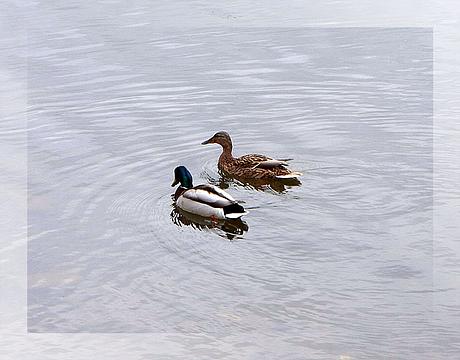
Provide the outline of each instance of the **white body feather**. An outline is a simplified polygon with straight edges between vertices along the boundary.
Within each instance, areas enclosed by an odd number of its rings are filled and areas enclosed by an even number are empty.
[[[205,217],[215,217],[219,219],[225,219],[225,216],[223,208],[215,208],[206,204],[200,203],[187,198],[181,195],[177,200],[177,206],[186,211],[195,214]]]
[[[303,175],[303,173],[299,172],[292,172],[292,173],[285,175],[279,175],[275,177],[278,179],[290,179],[297,178]]]
[[[264,161],[262,161],[260,162],[253,167],[254,168],[270,168],[277,167],[282,165],[286,165],[287,167],[288,163],[287,162],[283,160],[272,159],[268,159]]]
[[[223,208],[236,202],[232,196],[216,186],[210,185],[201,185],[190,189],[188,189],[181,194],[176,201],[177,206],[186,211],[192,213],[205,217],[215,217],[219,219],[238,218],[248,213],[247,212],[237,213],[229,213],[225,214]]]

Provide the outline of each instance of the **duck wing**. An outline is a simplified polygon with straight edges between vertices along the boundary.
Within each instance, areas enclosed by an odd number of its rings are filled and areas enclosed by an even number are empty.
[[[287,161],[292,160],[293,159],[275,159],[268,157],[264,155],[254,154],[250,154],[239,157],[237,160],[239,166],[246,167],[254,169],[254,168],[258,168],[269,169],[288,165]]]
[[[213,185],[203,184],[204,185],[199,185],[185,191],[182,195],[185,198],[198,202],[209,205],[213,207],[224,207],[235,203],[235,199],[230,195],[221,189]]]

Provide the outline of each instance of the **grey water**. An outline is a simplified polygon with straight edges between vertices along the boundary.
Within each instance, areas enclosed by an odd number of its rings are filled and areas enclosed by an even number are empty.
[[[229,347],[245,349],[277,342],[276,358],[358,358],[418,359],[417,354],[437,354],[444,344],[436,340],[439,324],[434,322],[432,293],[436,291],[433,284],[433,49],[431,28],[251,28],[207,27],[191,29],[168,28],[151,33],[136,25],[116,29],[102,22],[78,27],[78,17],[53,29],[31,31],[28,40],[28,331],[38,333],[174,333],[190,336],[202,334],[222,340]],[[193,173],[195,183],[225,184],[226,190],[249,210],[243,232],[179,221],[171,200],[173,168],[184,164]],[[291,167],[304,173],[299,186],[257,188],[234,181],[223,182],[216,165],[221,148],[199,144],[221,129],[233,136],[235,156],[253,152],[293,159]]]

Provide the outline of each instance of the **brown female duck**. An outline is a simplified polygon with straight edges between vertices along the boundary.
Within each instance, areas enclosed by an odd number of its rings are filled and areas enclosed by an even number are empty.
[[[292,159],[274,159],[264,155],[254,154],[249,154],[236,158],[232,154],[232,141],[228,133],[224,131],[220,131],[215,134],[209,139],[203,142],[202,145],[214,143],[222,145],[223,151],[219,158],[218,164],[218,168],[225,173],[231,176],[246,179],[268,179],[272,180],[281,179],[297,179],[302,173],[288,169],[287,162]]]

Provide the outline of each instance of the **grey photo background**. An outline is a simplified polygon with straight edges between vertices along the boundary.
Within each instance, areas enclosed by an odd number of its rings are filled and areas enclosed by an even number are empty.
[[[370,358],[442,358],[456,353],[457,322],[455,299],[455,276],[454,213],[450,205],[455,197],[448,175],[454,165],[445,152],[435,152],[435,184],[440,190],[436,196],[434,224],[429,221],[429,167],[431,163],[430,123],[414,121],[431,113],[426,102],[426,62],[406,64],[407,57],[388,62],[386,81],[366,72],[372,66],[359,67],[360,61],[334,74],[339,60],[317,52],[304,57],[292,53],[294,46],[278,47],[300,29],[204,29],[195,29],[196,36],[221,36],[250,44],[256,36],[269,38],[270,55],[257,53],[257,46],[246,46],[254,58],[262,58],[264,67],[248,58],[237,65],[227,61],[235,56],[234,52],[222,57],[219,71],[197,80],[204,93],[175,83],[153,83],[157,69],[144,68],[143,58],[151,58],[146,47],[134,55],[127,50],[146,43],[162,50],[154,53],[159,57],[181,50],[181,41],[138,19],[149,12],[142,8],[132,14],[136,21],[113,17],[123,6],[107,6],[103,17],[95,16],[100,8],[46,7],[25,9],[57,21],[29,25],[27,42],[13,43],[6,38],[4,49],[29,60],[29,73],[42,74],[28,79],[29,117],[29,153],[31,189],[42,189],[31,196],[30,218],[31,248],[38,242],[48,245],[29,262],[29,331],[114,331],[122,323],[132,328],[121,331],[142,331],[153,324],[167,325],[154,335],[27,335],[28,340],[7,336],[1,345],[10,353],[35,357],[28,344],[46,358],[98,353],[98,341],[113,344],[104,356],[127,352],[132,359],[162,354],[166,357],[255,358],[268,354],[273,358]],[[232,244],[213,233],[181,229],[160,216],[170,205],[169,196],[161,197],[161,189],[171,192],[168,159],[151,167],[151,154],[162,160],[164,148],[147,147],[138,137],[144,126],[144,141],[157,139],[147,131],[163,128],[179,132],[180,121],[163,124],[152,123],[151,112],[161,112],[165,121],[172,115],[193,115],[194,111],[203,114],[193,120],[203,125],[171,149],[192,163],[196,179],[216,178],[214,167],[218,149],[198,148],[199,160],[188,151],[208,133],[209,124],[225,126],[241,139],[240,151],[252,150],[293,153],[298,160],[308,155],[308,161],[297,160],[296,166],[313,174],[300,188],[289,189],[285,194],[257,193],[236,186],[229,189],[254,205],[249,232]],[[152,290],[169,287],[165,281],[194,279],[193,285],[202,286],[218,268],[224,281],[211,284],[210,296],[199,300],[207,306],[221,299],[220,307],[210,310],[182,303],[184,294],[191,299],[203,290],[195,287],[174,289],[173,299],[182,307],[160,322],[142,297],[150,299]],[[6,110],[22,106],[13,99],[25,89],[12,86],[6,94],[4,145],[20,147],[23,134],[15,113]],[[294,144],[288,138],[302,138],[296,129],[283,128],[281,136],[257,133],[264,118],[273,119],[272,128],[280,131],[276,120],[285,111],[298,127],[321,135],[310,139],[310,143]],[[322,44],[337,45],[352,58],[363,54],[359,44],[351,44],[344,31],[310,30],[323,38]],[[98,243],[65,242],[56,235],[77,219],[88,224],[78,240],[90,235],[100,236]],[[370,42],[374,50],[389,42],[404,44],[398,52],[414,54],[418,39],[390,35],[405,29],[391,29],[384,40]],[[266,69],[293,69],[303,65],[317,81],[309,89],[299,76],[282,85],[283,75]],[[197,97],[218,97],[217,105],[207,100],[204,109],[194,109],[196,97],[180,102],[182,107],[170,107],[171,95],[194,92]],[[302,115],[287,111],[294,108],[298,90],[315,110],[306,116],[311,122],[302,121]],[[205,110],[225,106],[245,109],[241,118],[226,118],[226,110],[210,121]],[[101,88],[111,82],[112,97],[124,100],[117,104],[96,96],[87,99],[85,90]],[[117,44],[108,57],[92,39],[86,47],[85,40],[66,27],[104,39],[103,44]],[[285,224],[307,212],[312,217],[298,221],[288,234],[308,231],[305,240],[280,236],[286,233]],[[366,221],[379,214],[388,226],[369,229],[355,216],[369,210]],[[19,179],[14,156],[4,160],[10,171],[3,177],[8,185]],[[202,61],[177,60],[191,68],[190,77],[206,67],[206,53],[201,52]],[[117,137],[117,123],[111,126],[104,115],[111,112],[120,127],[132,129],[128,137]],[[8,255],[21,247],[21,228],[16,228],[16,240],[2,250]],[[58,188],[62,178],[87,197],[79,204],[74,191]],[[90,73],[91,65],[99,71],[79,82],[69,76],[69,66],[78,71],[73,74]],[[239,16],[212,9],[211,16],[230,22]],[[152,245],[156,228],[164,229],[163,248]],[[132,277],[138,297],[122,296],[133,289],[118,286]],[[447,132],[438,132],[444,146],[456,134],[447,122]],[[275,296],[280,286],[271,287],[270,281],[282,282],[288,291],[285,298]],[[249,113],[254,121],[244,123],[253,130],[249,137],[238,125]],[[251,104],[277,104],[275,111],[264,105],[259,120]],[[374,121],[352,128],[360,108],[365,110],[360,116]],[[389,242],[374,243],[362,234],[371,231]],[[79,285],[88,285],[94,298],[80,298]],[[40,302],[53,302],[53,315],[40,311]],[[331,114],[341,114],[326,122],[321,122],[323,104]],[[334,247],[326,242],[338,224],[345,227],[333,240]],[[313,97],[328,82],[332,96]],[[273,224],[267,240],[256,237],[267,230],[267,216]],[[114,180],[95,170],[118,169]],[[331,200],[339,198],[341,207],[351,203],[349,196],[357,206],[342,210]],[[13,302],[14,287],[1,298],[7,304]],[[188,265],[195,277],[175,267],[177,262]],[[220,79],[225,83],[217,93],[208,89]],[[239,306],[250,295],[263,302]],[[290,216],[284,210],[292,200],[298,205]],[[237,44],[215,42],[217,48],[238,48]],[[228,101],[238,89],[242,91],[241,102]],[[82,305],[95,308],[87,314],[73,310]],[[65,121],[67,116],[90,120],[86,129],[83,121]],[[128,313],[145,310],[143,322]],[[355,233],[365,240],[363,249],[356,246]],[[392,144],[373,154],[368,150],[383,144]],[[343,96],[345,84],[354,84],[348,97]],[[184,310],[198,321],[184,322]],[[174,68],[162,69],[170,82]],[[446,99],[438,101],[438,112],[448,105]],[[334,220],[325,232],[320,229],[329,218]],[[418,29],[422,45],[428,30]],[[307,249],[298,260],[291,261],[297,251]],[[21,69],[21,62],[7,61],[7,65]],[[397,93],[394,106],[383,106]],[[60,130],[47,129],[45,118]],[[402,176],[393,178],[391,171],[399,168]],[[84,183],[83,177],[100,186],[96,188]],[[358,292],[373,286],[363,299]],[[145,82],[129,74],[137,70]],[[372,98],[372,90],[379,90],[382,96]],[[313,288],[298,287],[299,279]],[[305,230],[305,220],[317,226]],[[381,262],[371,260],[381,250]],[[62,20],[63,36],[55,26]],[[128,272],[116,265],[126,261]],[[99,288],[96,282],[105,279],[106,286]],[[15,83],[6,73],[5,84]],[[387,60],[394,51],[379,55]],[[373,88],[362,88],[363,83],[373,83]],[[162,283],[151,280],[164,274]],[[131,33],[123,25],[136,25]],[[433,227],[434,243],[427,235]],[[89,112],[91,101],[100,103]],[[55,328],[68,323],[73,329]],[[250,278],[251,270],[263,275]],[[110,72],[119,72],[120,77],[109,77]],[[160,35],[150,37],[146,28]],[[113,164],[102,161],[109,154]],[[116,249],[109,237],[117,237]],[[387,87],[388,83],[411,86]],[[298,272],[288,271],[293,262]],[[62,307],[66,297],[73,301]],[[293,19],[287,25],[301,25]],[[77,256],[85,250],[91,256]],[[271,255],[278,250],[276,263]],[[49,265],[60,272],[47,271]],[[317,37],[304,35],[310,42]],[[219,258],[226,249],[227,259]],[[331,296],[330,289],[341,289]],[[166,304],[166,297],[156,303]],[[405,70],[392,74],[391,69]]]

